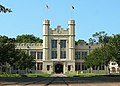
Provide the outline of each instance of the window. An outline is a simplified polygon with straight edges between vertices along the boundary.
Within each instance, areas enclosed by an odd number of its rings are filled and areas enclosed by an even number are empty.
[[[47,71],[51,70],[50,69],[50,65],[47,65]]]
[[[43,52],[37,52],[37,59],[42,59],[43,55]]]
[[[52,49],[53,48],[57,48],[57,40],[51,40]]]
[[[83,62],[82,66],[82,70],[87,70],[87,67]]]
[[[81,69],[80,63],[75,63],[75,70],[77,71]]]
[[[76,60],[80,59],[80,52],[75,52],[75,58]]]
[[[66,40],[60,40],[60,47],[62,48],[66,48]]]
[[[112,65],[116,65],[116,63],[112,63]]]
[[[71,65],[68,65],[68,71],[72,70],[71,69]]]
[[[36,51],[31,51],[30,54],[34,56],[34,59],[36,59]]]
[[[60,56],[61,59],[65,59],[66,57],[66,51],[61,51]]]
[[[57,59],[57,51],[52,51],[52,55],[51,58],[53,59]]]
[[[87,56],[87,52],[82,52],[82,58],[88,57]]]
[[[42,70],[42,65],[44,64],[40,63],[37,63],[37,70]]]

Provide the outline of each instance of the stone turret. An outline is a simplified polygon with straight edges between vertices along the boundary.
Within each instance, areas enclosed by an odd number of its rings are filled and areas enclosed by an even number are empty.
[[[43,23],[43,60],[47,60],[49,56],[49,37],[50,25],[50,21],[48,20],[44,20]]]
[[[70,20],[68,21],[69,35],[69,60],[75,60],[75,20]]]

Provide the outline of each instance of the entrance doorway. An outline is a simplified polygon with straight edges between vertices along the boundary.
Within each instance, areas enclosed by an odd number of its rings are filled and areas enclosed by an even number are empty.
[[[61,64],[56,64],[55,67],[55,73],[63,73],[63,65]]]

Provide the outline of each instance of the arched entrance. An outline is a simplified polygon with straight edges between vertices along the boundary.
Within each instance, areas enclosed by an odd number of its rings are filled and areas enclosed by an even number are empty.
[[[61,64],[56,64],[55,67],[55,73],[63,73],[63,65]]]

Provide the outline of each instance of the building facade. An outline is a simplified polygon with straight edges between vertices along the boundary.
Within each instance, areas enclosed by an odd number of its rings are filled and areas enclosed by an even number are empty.
[[[60,26],[58,26],[54,29],[50,28],[50,21],[48,20],[44,20],[43,23],[43,43],[17,43],[17,49],[20,49],[27,50],[29,53],[30,54],[34,55],[36,63],[35,67],[31,70],[32,72],[32,70],[36,72],[54,73],[64,73],[80,71],[81,72],[89,72],[89,70],[84,64],[84,58],[86,58],[89,53],[96,48],[101,46],[98,44],[96,44],[92,45],[84,42],[84,41],[77,45],[75,45],[75,20],[69,20],[68,23],[68,28],[65,29]],[[93,68],[94,71],[92,72],[97,72],[97,70],[102,71],[101,73],[103,73],[105,70],[106,69],[105,66],[102,66],[98,68],[100,69],[96,69],[96,67]]]

